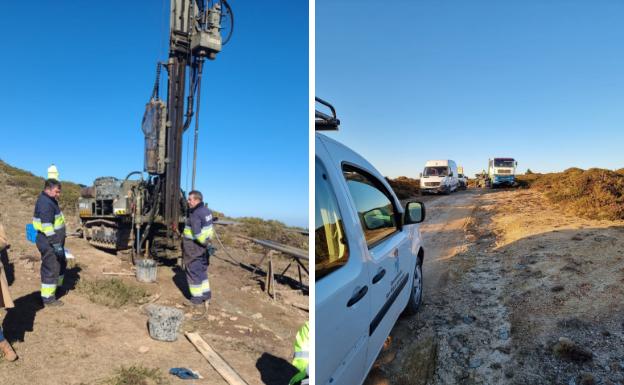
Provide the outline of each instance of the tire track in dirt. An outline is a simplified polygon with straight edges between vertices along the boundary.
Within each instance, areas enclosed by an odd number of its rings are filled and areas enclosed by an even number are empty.
[[[490,214],[487,209],[487,195],[478,190],[471,190],[465,192],[427,200],[427,218],[421,228],[425,250],[424,277],[425,289],[423,306],[416,316],[400,320],[391,333],[391,337],[370,374],[366,384],[432,384],[483,383],[491,384],[505,383],[502,367],[509,359],[509,329],[508,314],[500,295],[504,286],[501,276],[501,261],[489,249],[494,245],[495,237],[487,228]]]
[[[502,257],[493,249],[495,245],[495,236],[490,229],[490,220],[493,208],[489,199],[490,193],[479,195],[472,214],[466,226],[466,247],[454,257],[454,263],[449,269],[450,278],[448,285],[441,289],[441,296],[436,297],[438,307],[434,313],[434,327],[438,340],[437,365],[432,384],[503,384],[508,383],[505,370],[510,359],[510,333],[509,312],[505,305],[502,294],[506,284],[502,276]]]

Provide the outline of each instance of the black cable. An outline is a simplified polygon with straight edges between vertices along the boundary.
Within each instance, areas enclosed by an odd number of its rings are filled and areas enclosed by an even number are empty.
[[[230,30],[226,38],[224,39],[223,40],[222,44],[224,45],[228,43],[233,33],[234,27],[234,18],[231,6],[229,4],[226,0],[221,0],[221,2],[227,10],[228,15],[229,14],[231,21],[230,26],[231,24]],[[222,17],[224,13],[225,12],[222,12]]]
[[[143,180],[143,172],[139,171],[134,171],[132,172],[131,172],[125,177],[124,182],[128,180],[130,177],[131,176],[137,174],[141,175],[141,180]]]
[[[192,189],[195,190],[196,165],[197,155],[198,136],[199,128],[200,106],[201,86],[204,58],[200,56],[198,66],[197,83],[198,87],[196,97],[195,127],[194,138],[193,166],[192,173]]]

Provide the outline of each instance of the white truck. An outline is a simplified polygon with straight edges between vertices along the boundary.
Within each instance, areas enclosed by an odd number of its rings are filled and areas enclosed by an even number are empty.
[[[457,166],[453,160],[430,160],[426,162],[424,170],[420,175],[420,189],[422,194],[433,193],[442,193],[449,194],[452,192],[457,190],[459,186]]]
[[[492,188],[505,185],[512,186],[516,184],[515,177],[517,162],[514,158],[494,158],[488,160],[488,175],[489,183]]]
[[[422,302],[422,267],[424,252],[418,223],[425,219],[425,206],[420,202],[409,202],[403,207],[384,177],[365,159],[347,147],[324,135],[315,133],[315,262],[316,322],[315,326],[316,356],[316,385],[359,385],[364,382],[386,339],[401,313],[415,313]],[[340,124],[336,118],[316,112],[316,131]]]

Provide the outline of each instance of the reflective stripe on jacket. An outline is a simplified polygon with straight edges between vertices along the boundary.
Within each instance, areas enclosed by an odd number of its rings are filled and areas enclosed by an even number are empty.
[[[294,348],[294,357],[292,363],[299,371],[296,375],[291,378],[289,384],[295,384],[306,378],[308,376],[309,356],[309,321],[307,321],[298,331],[295,339]]]
[[[215,234],[213,224],[212,213],[202,202],[194,209],[189,210],[189,214],[186,220],[185,227],[183,231],[183,248],[185,258],[193,258],[201,256],[205,254],[209,243],[208,241],[214,238]]]
[[[65,218],[61,210],[57,201],[46,194],[43,191],[39,196],[36,203],[32,223],[36,231],[37,231],[45,235],[51,244],[58,243],[63,243],[65,239]]]

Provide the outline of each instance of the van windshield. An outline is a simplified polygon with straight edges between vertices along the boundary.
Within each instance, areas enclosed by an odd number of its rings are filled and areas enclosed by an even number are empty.
[[[497,167],[514,167],[514,160],[512,159],[494,159],[494,166]]]
[[[440,166],[436,167],[425,167],[423,175],[426,176],[447,176],[448,174],[448,167],[444,166]]]

